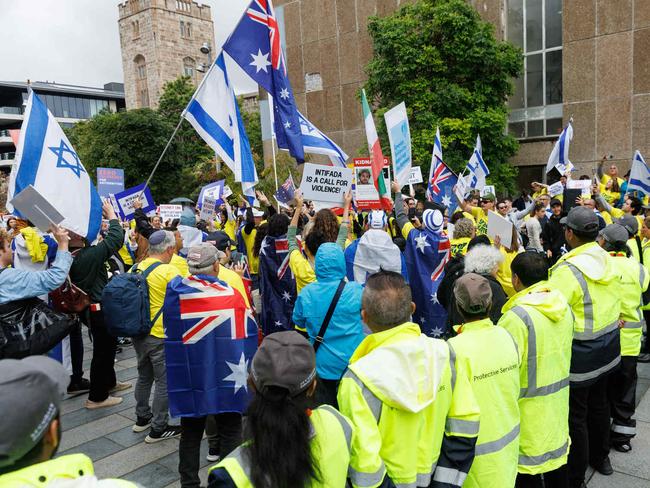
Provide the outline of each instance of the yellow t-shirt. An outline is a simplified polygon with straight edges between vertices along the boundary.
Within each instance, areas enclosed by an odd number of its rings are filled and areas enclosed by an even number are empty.
[[[289,260],[289,266],[296,279],[296,283],[297,293],[300,293],[303,287],[311,283],[316,281],[315,272],[307,258],[298,250],[294,249],[291,253]]]
[[[603,174],[603,175],[600,182],[603,186],[607,184],[607,182],[612,178],[607,174]],[[623,178],[617,177],[619,187],[621,187],[624,182]]]
[[[118,252],[119,255],[123,262],[124,262],[125,266],[129,267],[133,265],[134,261],[126,246],[127,245],[123,245]]]
[[[186,260],[177,254],[174,254],[169,264],[177,269],[179,275],[184,278],[190,276],[189,267]]]
[[[250,305],[247,293],[242,279],[236,272],[221,265],[219,267],[218,279],[219,279],[225,282],[233,288],[240,292],[244,299],[246,306],[250,308]]]
[[[241,234],[245,246],[251,274],[258,274],[259,266],[259,256],[253,256],[253,249],[257,232],[256,228],[251,230],[250,234],[247,234],[243,228]]]
[[[471,239],[472,238],[466,237],[461,237],[463,238],[451,239],[451,257],[463,256],[466,254],[468,245]]]
[[[518,253],[517,251],[508,252],[505,248],[501,247],[499,249],[504,259],[497,271],[497,280],[502,286],[507,296],[510,297],[514,295],[516,291],[512,285],[512,277],[511,264]]]
[[[175,277],[179,275],[178,269],[170,264],[163,263],[151,272],[147,278],[147,282],[149,291],[150,311],[150,318],[153,319],[163,305],[167,286]],[[163,314],[161,314],[151,328],[150,335],[160,338],[165,338],[163,324]],[[137,269],[143,271],[153,264],[161,261],[157,259],[148,257],[137,265]]]
[[[482,208],[476,207],[471,207],[471,213],[474,218],[476,223],[476,235],[487,235],[488,220],[488,216],[486,212]]]
[[[236,242],[236,222],[233,220],[228,220],[224,226],[222,230],[222,231],[226,233],[231,240],[231,241]],[[220,226],[219,224],[218,229]]]

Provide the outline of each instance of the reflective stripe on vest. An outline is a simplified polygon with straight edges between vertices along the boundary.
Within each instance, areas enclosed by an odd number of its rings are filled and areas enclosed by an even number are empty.
[[[327,404],[319,406],[319,410],[324,410],[330,413],[337,419],[341,426],[345,436],[348,449],[349,450],[351,449],[352,431],[351,427],[341,413],[333,407]]]
[[[527,344],[528,348],[527,367],[527,388],[520,388],[520,398],[530,398],[548,395],[558,392],[569,386],[569,376],[558,381],[542,387],[537,387],[537,348],[536,333],[532,319],[526,310],[520,306],[516,306],[510,310],[519,317],[527,328],[528,332],[528,340]]]
[[[480,425],[480,421],[470,421],[461,419],[447,418],[445,428],[446,431],[452,432],[455,434],[478,435]]]
[[[348,378],[353,380],[360,387],[362,394],[373,414],[377,423],[379,423],[382,407],[382,402],[372,393],[355,373],[352,370],[348,369],[342,378]]]
[[[626,435],[636,435],[636,428],[632,426],[625,426],[614,424],[612,424],[611,429],[612,432],[618,433]]]
[[[416,476],[415,486],[419,487],[428,486],[430,485],[433,474],[436,469],[437,465],[437,459],[431,466],[429,473],[424,474],[419,472]],[[396,485],[399,487],[400,485]]]
[[[502,437],[493,441],[488,442],[476,445],[475,452],[477,456],[481,455],[485,455],[495,453],[501,450],[507,446],[517,438],[519,434],[520,430],[520,424],[517,424],[513,429]]]
[[[565,455],[569,446],[568,439],[564,445],[557,449],[552,450],[548,452],[538,455],[533,456],[519,455],[518,464],[524,466],[538,466],[543,464],[551,460],[557,459]]]
[[[462,486],[466,478],[467,474],[459,470],[445,467],[437,467],[433,476],[433,480],[439,483],[443,483],[452,485],[457,486]]]
[[[454,391],[456,380],[456,370],[455,365],[456,359],[456,355],[455,351],[452,346],[449,342],[447,342],[449,349],[449,360],[451,372],[451,388],[452,392]]]
[[[369,473],[361,472],[357,471],[350,466],[348,469],[348,476],[351,480],[355,486],[364,487],[368,487],[375,486],[382,482],[384,478],[386,471],[385,464],[384,466],[383,459],[379,468],[373,473]]]
[[[570,381],[575,383],[582,382],[597,378],[602,374],[614,368],[619,364],[621,359],[620,355],[613,360],[609,363],[595,370],[584,373],[570,373]]]

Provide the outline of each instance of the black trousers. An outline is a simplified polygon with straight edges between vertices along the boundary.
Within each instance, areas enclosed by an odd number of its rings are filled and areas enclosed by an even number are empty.
[[[70,349],[72,368],[71,383],[77,383],[83,378],[83,365],[84,351],[81,324],[80,322],[72,328],[69,335]]]
[[[636,435],[636,420],[632,418],[635,412],[636,401],[637,371],[637,356],[622,356],[620,365],[618,369],[611,374],[608,384],[608,389],[611,411],[612,424],[610,434],[610,440],[612,444],[623,443],[627,442]]]
[[[518,473],[515,486],[517,488],[569,488],[568,475],[568,468],[566,464],[554,470],[536,475],[531,475]]]
[[[568,458],[569,481],[571,487],[580,487],[584,480],[586,470],[589,464],[593,466],[600,465],[609,454],[609,437],[610,419],[609,404],[607,393],[608,375],[604,375],[591,385],[584,387],[578,387],[570,386],[569,413],[569,429],[572,442]]]
[[[116,377],[114,367],[114,363],[116,352],[117,339],[109,334],[104,323],[103,311],[89,312],[89,324],[93,346],[93,357],[91,362],[90,375],[90,379],[91,385],[88,400],[96,402],[100,402],[106,400],[109,395],[109,390],[113,388],[116,384]]]
[[[326,404],[338,409],[337,392],[340,380],[327,380],[318,378],[315,394],[315,401],[316,405],[321,405]]]
[[[650,310],[643,310],[643,316],[646,324],[646,328],[645,341],[642,342],[641,354],[646,353],[650,353]]]
[[[198,473],[200,466],[200,444],[206,424],[207,417],[181,417],[181,435],[179,447],[179,474],[182,488],[200,488],[200,479]],[[242,440],[242,415],[237,413],[221,413],[213,416],[216,424],[219,444],[219,454],[222,459],[239,446]]]

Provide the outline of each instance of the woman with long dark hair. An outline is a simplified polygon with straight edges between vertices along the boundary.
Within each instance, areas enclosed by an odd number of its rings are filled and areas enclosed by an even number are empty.
[[[333,407],[326,405],[313,410],[310,409],[316,385],[315,353],[308,341],[295,331],[286,331],[273,334],[265,338],[253,359],[248,384],[255,395],[248,409],[244,443],[209,471],[208,488],[278,488],[345,487],[353,431],[350,422]]]

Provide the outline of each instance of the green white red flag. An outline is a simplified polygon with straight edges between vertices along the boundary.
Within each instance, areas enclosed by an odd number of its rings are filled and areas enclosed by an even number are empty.
[[[371,161],[371,169],[374,185],[378,193],[382,207],[386,210],[392,209],[392,203],[388,189],[387,191],[385,180],[383,174],[384,158],[379,141],[373,117],[366,97],[365,90],[362,90],[362,104],[366,134]]]

